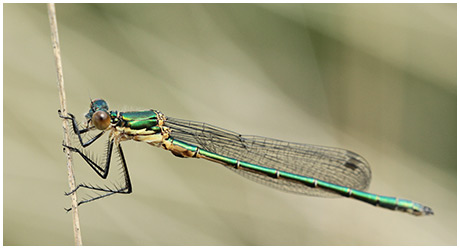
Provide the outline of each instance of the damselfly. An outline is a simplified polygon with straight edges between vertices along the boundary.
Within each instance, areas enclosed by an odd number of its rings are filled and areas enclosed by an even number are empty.
[[[433,214],[431,208],[409,200],[372,194],[363,191],[370,185],[371,171],[369,165],[363,157],[345,149],[289,142],[258,136],[244,136],[237,133],[204,123],[185,120],[169,117],[158,111],[154,110],[123,112],[109,110],[107,103],[102,98],[91,101],[89,112],[85,115],[86,123],[81,130],[73,114],[63,117],[59,111],[60,117],[71,120],[74,133],[78,136],[79,142],[83,147],[88,147],[101,137],[105,133],[109,134],[105,158],[102,162],[99,162],[80,149],[64,145],[72,151],[78,153],[101,178],[106,179],[108,175],[113,150],[119,155],[124,177],[124,186],[117,188],[106,188],[84,184],[79,184],[70,194],[82,188],[104,192],[102,195],[78,202],[78,205],[117,193],[132,193],[132,188],[127,166],[121,145],[121,141],[132,140],[146,143],[171,151],[175,156],[187,158],[203,158],[223,165],[235,172],[254,181],[285,191],[313,196],[329,197],[336,196],[342,196],[351,198],[388,209],[406,212],[419,216]],[[86,141],[82,138],[83,134],[92,131],[100,132]]]

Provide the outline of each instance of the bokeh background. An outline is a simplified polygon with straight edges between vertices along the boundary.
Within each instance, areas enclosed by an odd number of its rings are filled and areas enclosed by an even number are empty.
[[[345,198],[314,198],[281,192],[245,179],[219,165],[202,160],[180,159],[161,149],[134,142],[125,142],[124,149],[134,187],[134,194],[111,197],[82,206],[79,210],[84,245],[457,245],[456,86],[456,4],[57,4],[57,13],[69,111],[82,120],[89,106],[89,98],[105,98],[111,108],[119,110],[158,109],[170,116],[209,123],[244,134],[254,134],[291,141],[347,148],[364,156],[371,164],[373,177],[369,192],[415,200],[433,208],[435,216],[416,217],[375,207]],[[72,216],[63,210],[71,204],[63,194],[68,188],[65,157],[61,147],[63,133],[57,111],[59,104],[46,4],[4,4],[3,153],[3,245],[73,245]],[[79,157],[74,156],[77,182],[87,182],[93,174]]]

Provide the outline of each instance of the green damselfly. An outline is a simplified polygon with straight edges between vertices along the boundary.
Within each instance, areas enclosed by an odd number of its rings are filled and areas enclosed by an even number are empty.
[[[201,158],[222,164],[233,171],[247,178],[274,188],[293,193],[325,197],[342,196],[351,198],[388,209],[406,212],[419,216],[433,214],[431,208],[409,200],[372,194],[363,191],[370,185],[371,171],[369,165],[364,158],[353,152],[344,149],[322,146],[289,142],[258,136],[244,136],[234,132],[204,123],[173,118],[155,110],[151,110],[124,112],[109,110],[107,102],[101,99],[96,99],[91,101],[89,112],[85,115],[86,121],[81,130],[73,114],[63,117],[59,111],[60,118],[71,119],[73,130],[83,148],[90,146],[105,133],[109,133],[105,159],[99,163],[81,149],[64,145],[72,151],[78,153],[101,178],[106,179],[108,175],[113,150],[119,155],[124,177],[124,185],[117,188],[111,188],[80,184],[67,195],[76,191],[80,188],[84,188],[104,192],[100,196],[80,201],[78,205],[117,193],[132,193],[132,187],[125,159],[120,142],[127,140],[131,140],[143,142],[171,151],[175,156],[187,158]],[[81,135],[91,131],[99,131],[99,133],[84,142]]]

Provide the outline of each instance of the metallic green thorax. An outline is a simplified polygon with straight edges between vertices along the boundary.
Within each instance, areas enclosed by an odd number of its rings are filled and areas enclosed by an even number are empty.
[[[153,110],[144,110],[146,111],[123,112],[118,113],[119,122],[122,127],[126,127],[130,128],[134,130],[140,130],[142,129],[159,131],[161,129],[158,125],[158,121],[157,112]]]

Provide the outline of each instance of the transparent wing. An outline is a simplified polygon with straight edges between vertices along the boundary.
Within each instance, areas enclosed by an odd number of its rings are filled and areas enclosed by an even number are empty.
[[[344,149],[314,145],[296,143],[257,136],[246,136],[204,123],[179,119],[168,117],[164,125],[171,128],[171,137],[176,140],[180,140],[217,154],[258,165],[268,167],[295,174],[309,177],[348,187],[359,190],[364,190],[369,186],[371,178],[371,170],[365,159],[356,153]],[[288,180],[284,178],[276,178],[250,171],[239,170],[232,167],[228,168],[245,177],[257,182],[285,191],[313,196],[337,196],[337,194],[318,188],[312,188],[302,183]]]

